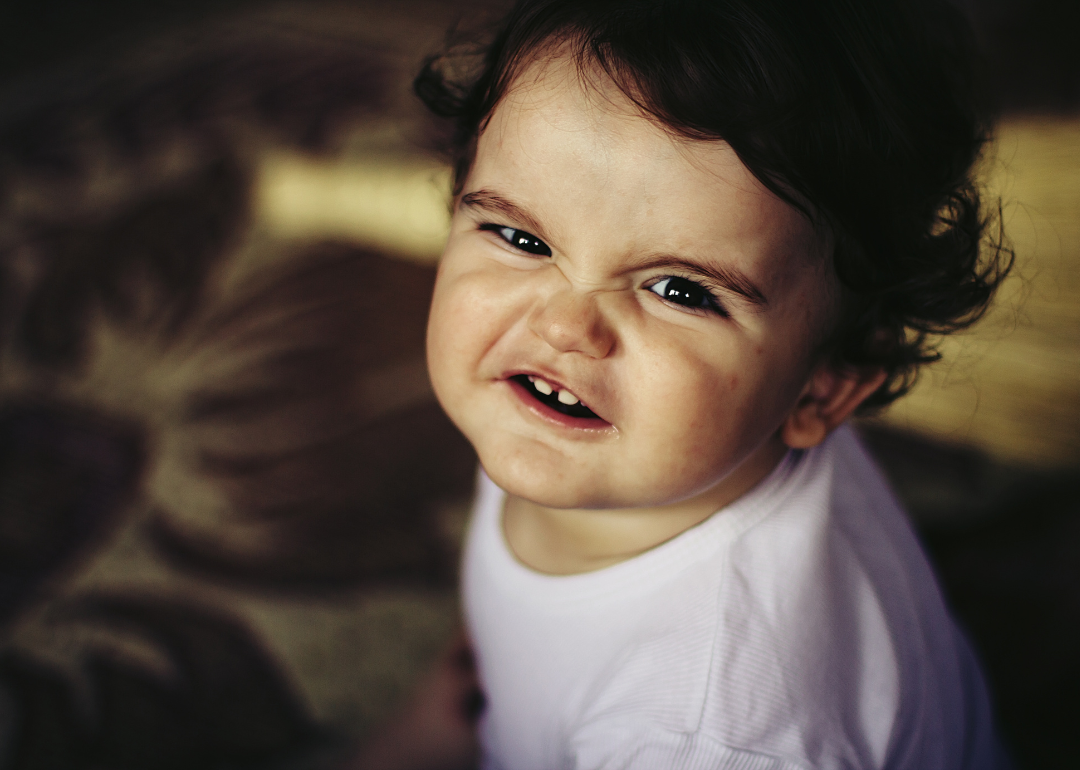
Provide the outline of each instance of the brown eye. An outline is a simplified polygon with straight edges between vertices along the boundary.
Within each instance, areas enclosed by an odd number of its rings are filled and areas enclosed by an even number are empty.
[[[527,253],[542,256],[551,256],[551,250],[544,242],[527,232],[516,228],[496,225],[482,225],[481,229],[495,232],[511,246]]]
[[[723,315],[727,315],[713,294],[703,286],[689,279],[674,276],[664,278],[647,288],[665,300],[674,304],[693,309],[703,309]]]

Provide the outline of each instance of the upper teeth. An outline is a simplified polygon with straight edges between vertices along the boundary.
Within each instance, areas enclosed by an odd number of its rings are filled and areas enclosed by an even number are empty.
[[[566,405],[573,405],[579,403],[579,399],[567,390],[560,390],[558,394],[558,401]]]
[[[533,376],[529,376],[529,380],[533,385],[535,389],[545,395],[550,395],[554,390],[552,386],[544,380],[538,377]]]
[[[554,391],[553,386],[543,379],[535,376],[528,376],[529,380],[537,391],[545,395],[551,395]],[[559,402],[565,405],[573,405],[579,403],[579,399],[568,390],[559,390],[557,398]]]

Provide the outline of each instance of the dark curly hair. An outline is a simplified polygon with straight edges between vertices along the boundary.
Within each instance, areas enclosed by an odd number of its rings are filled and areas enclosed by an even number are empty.
[[[889,377],[862,407],[872,408],[887,404],[911,388],[918,366],[937,359],[934,337],[966,327],[979,318],[1012,265],[1012,252],[1003,246],[1000,225],[987,236],[992,217],[983,214],[972,170],[990,131],[972,68],[974,50],[965,20],[947,3],[916,0],[519,0],[486,48],[469,50],[453,46],[427,60],[413,86],[430,111],[453,122],[448,147],[455,170],[455,193],[459,193],[472,163],[476,142],[497,104],[525,65],[557,46],[569,46],[582,68],[599,65],[632,101],[675,134],[694,139],[726,141],[755,176],[774,193],[802,211],[834,244],[833,263],[842,285],[841,317],[822,351],[841,367],[882,367]]]

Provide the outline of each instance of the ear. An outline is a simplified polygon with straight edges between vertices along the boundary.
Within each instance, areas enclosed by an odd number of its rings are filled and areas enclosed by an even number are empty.
[[[781,438],[786,446],[796,449],[807,449],[820,443],[837,427],[867,398],[879,388],[886,378],[886,372],[879,368],[839,368],[831,364],[821,364],[812,374],[798,402],[781,427]]]

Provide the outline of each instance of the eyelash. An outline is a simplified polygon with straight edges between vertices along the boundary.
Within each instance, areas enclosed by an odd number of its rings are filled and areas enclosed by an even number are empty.
[[[704,311],[714,313],[725,318],[730,316],[713,292],[706,286],[692,279],[681,276],[664,276],[644,288],[667,302],[691,311]],[[534,256],[551,256],[551,250],[544,242],[524,230],[494,223],[484,223],[478,226],[480,230],[494,233],[512,248]],[[679,284],[684,284],[701,293],[700,304],[683,304],[653,290],[667,284],[669,289],[672,281],[677,282],[674,292],[690,296],[684,287],[682,291],[678,291]]]
[[[664,276],[644,288],[660,297],[664,301],[690,311],[703,311],[713,313],[722,317],[727,318],[729,314],[713,292],[706,286],[695,280],[681,276]],[[659,286],[663,292],[670,288],[677,293],[681,293],[684,297],[693,296],[686,290],[685,286],[692,287],[691,291],[698,292],[702,295],[698,303],[694,304],[686,304],[676,301],[669,296],[665,296],[656,290]],[[678,286],[685,285],[680,292]],[[673,282],[677,282],[674,287],[670,286]]]
[[[534,256],[551,256],[551,250],[544,242],[527,232],[520,229],[493,223],[484,223],[479,226],[479,230],[493,232],[511,247]]]

